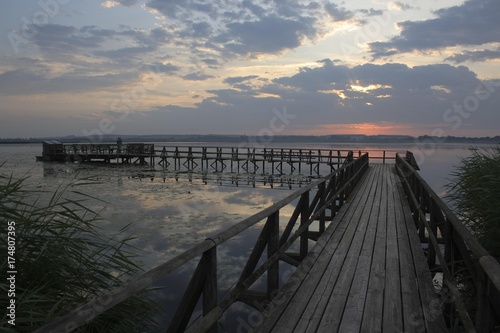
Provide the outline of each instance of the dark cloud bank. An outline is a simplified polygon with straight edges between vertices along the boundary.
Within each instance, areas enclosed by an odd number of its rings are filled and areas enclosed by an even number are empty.
[[[398,23],[402,33],[388,41],[370,43],[371,52],[374,58],[382,58],[391,56],[396,54],[416,51],[437,50],[448,47],[461,46],[468,46],[475,47],[500,42],[500,1],[494,0],[469,0],[460,5],[438,10],[434,13],[437,18],[420,21],[406,21]],[[447,59],[455,62],[474,61],[482,61],[490,59],[500,59],[499,49],[492,51],[469,51],[453,56]]]

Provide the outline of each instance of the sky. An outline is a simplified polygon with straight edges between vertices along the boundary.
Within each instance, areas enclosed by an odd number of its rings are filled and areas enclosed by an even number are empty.
[[[271,137],[278,135],[378,134],[456,136],[500,136],[500,0],[410,0],[392,1],[370,0],[335,1],[267,0],[105,0],[17,0],[3,3],[0,18],[0,137],[7,138],[77,135],[97,138],[109,134],[223,134]]]

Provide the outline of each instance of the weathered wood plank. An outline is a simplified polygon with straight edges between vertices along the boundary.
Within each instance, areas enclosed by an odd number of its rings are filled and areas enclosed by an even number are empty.
[[[377,165],[370,168],[357,191],[339,212],[326,232],[318,241],[325,246],[315,253],[315,259],[307,263],[307,271],[298,275],[291,290],[283,289],[286,297],[280,297],[281,303],[274,313],[268,313],[266,318],[272,318],[255,332],[430,332],[441,332],[445,328],[442,316],[434,310],[436,298],[429,271],[419,243],[417,232],[401,183],[389,166]],[[335,232],[331,232],[331,225],[337,226]],[[302,263],[296,272],[301,271]]]
[[[386,270],[385,264],[386,250],[386,241],[387,227],[386,223],[387,215],[387,211],[386,207],[381,207],[379,211],[379,218],[376,235],[375,244],[373,252],[372,263],[365,305],[365,309],[362,320],[361,332],[374,332],[372,333],[382,332],[383,306]],[[388,196],[387,182],[385,179],[382,184],[383,188],[381,202],[387,202]]]
[[[396,220],[396,225],[399,241],[398,249],[400,256],[401,292],[402,300],[403,324],[405,331],[420,331],[425,332],[425,327],[421,322],[423,315],[414,262],[414,258],[410,244],[409,234],[414,234],[415,239],[417,231],[411,214],[409,214],[410,208],[409,204],[405,197],[401,185],[396,183],[397,191],[394,191],[394,200],[399,203],[395,206]]]
[[[413,331],[421,332],[425,331],[430,333],[439,332],[447,332],[447,330],[437,298],[431,279],[431,275],[424,256],[416,229],[413,221],[413,217],[409,208],[409,203],[405,200],[400,200],[403,206],[404,218],[408,232],[408,238],[413,258],[413,263],[416,276],[415,280],[419,294],[421,314],[418,312],[418,308],[414,309],[408,309],[408,313],[404,316],[409,326],[408,330]],[[404,198],[404,190],[399,182],[397,186],[400,196]]]
[[[395,183],[394,174],[387,172],[386,176],[391,193],[387,205],[387,233],[386,272],[386,286],[384,296],[384,310],[383,327],[392,327],[394,332],[403,332],[401,290],[400,269],[399,265],[400,261],[398,247],[398,239],[396,223],[395,198],[394,195]]]
[[[340,274],[335,282],[330,280],[327,288],[330,292],[323,295],[323,299],[328,303],[320,311],[316,311],[311,321],[310,326],[315,325],[319,320],[318,330],[325,331],[336,332],[341,320],[342,314],[344,310],[347,298],[351,289],[353,278],[359,258],[365,233],[371,212],[371,205],[376,195],[377,183],[379,179],[375,177],[369,189],[367,201],[370,205],[366,204],[356,210],[355,214],[362,209],[362,212],[358,222],[354,218],[350,223],[358,223],[355,235],[351,242],[347,252],[343,254],[345,258]],[[330,298],[326,299],[325,295],[330,295]],[[335,287],[330,291],[330,290],[332,285]],[[333,298],[336,301],[329,301]]]
[[[320,277],[321,279],[319,284],[311,286],[309,293],[314,290],[313,294],[308,296],[310,301],[305,303],[301,298],[297,298],[296,302],[299,309],[305,309],[296,328],[290,326],[286,328],[295,329],[296,332],[315,330],[320,322],[321,316],[317,311],[323,312],[326,305],[329,301],[331,293],[340,272],[345,263],[346,255],[353,240],[361,217],[362,210],[353,209],[352,207],[363,207],[368,199],[370,192],[369,188],[365,191],[366,187],[373,183],[373,177],[376,175],[370,170],[366,178],[366,183],[363,183],[363,193],[355,200],[345,204],[351,208],[348,213],[342,217],[341,221],[348,225],[344,234],[340,237],[336,239],[335,248],[327,249],[327,256],[323,259],[327,264]]]
[[[382,168],[377,166],[374,171],[376,172],[378,178],[376,192],[372,202],[367,202],[366,210],[371,209],[368,225],[363,241],[363,244],[357,265],[352,284],[339,328],[339,332],[359,332],[362,322],[363,314],[365,310],[365,303],[368,294],[372,295],[372,291],[368,289],[372,266],[373,261],[374,248],[376,239],[378,224],[386,213],[387,195],[386,183]]]
[[[318,241],[309,254],[281,291],[279,296],[273,302],[273,306],[267,309],[273,309],[273,312],[267,312],[262,315],[267,319],[264,325],[253,330],[257,332],[268,332],[274,330],[276,322],[282,318],[283,313],[288,308],[294,308],[290,306],[292,298],[301,299],[306,296],[308,292],[314,289],[318,284],[322,274],[316,274],[316,272],[324,271],[329,263],[327,256],[322,256],[320,260],[318,259],[323,252],[333,253],[345,233],[348,226],[348,218],[343,219],[344,215],[349,212],[352,214],[352,210],[348,209],[350,205],[355,205],[359,204],[360,197],[353,196],[354,199],[346,203],[338,212],[334,221],[328,227],[323,235]],[[295,326],[300,317],[291,315],[283,316],[283,321],[290,320],[291,326]],[[315,265],[315,273],[309,274],[309,269]],[[360,183],[370,176],[366,173]],[[358,190],[363,188],[363,185],[359,185]],[[324,248],[328,243],[328,249]],[[296,295],[297,291],[300,294]]]

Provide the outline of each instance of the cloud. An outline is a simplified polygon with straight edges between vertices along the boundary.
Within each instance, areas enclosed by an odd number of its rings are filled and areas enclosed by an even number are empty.
[[[54,24],[37,25],[37,32],[30,37],[33,44],[37,46],[40,51],[41,57],[46,64],[50,63],[54,66],[72,68],[73,71],[79,70],[88,74],[107,72],[115,72],[124,68],[137,68],[142,67],[144,62],[153,58],[160,48],[169,42],[171,38],[170,33],[159,27],[147,30],[133,29],[123,25],[116,29],[104,29],[94,26],[77,27]],[[167,54],[162,58],[168,58]]]
[[[262,54],[279,54],[286,50],[297,48],[306,40],[314,40],[323,34],[323,22],[328,15],[322,11],[322,7],[317,1],[296,1],[286,0],[273,2],[267,1],[239,1],[235,0],[223,1],[214,1],[209,4],[202,4],[193,0],[176,0],[168,1],[152,0],[147,3],[147,7],[153,9],[166,17],[166,26],[179,32],[175,43],[188,48],[201,59],[213,59],[214,53],[226,60],[238,57],[252,57]]]
[[[214,78],[215,77],[201,72],[195,72],[193,73],[192,73],[182,76],[183,79],[191,81],[203,81],[212,78]]]
[[[108,8],[116,7],[117,6],[121,5],[127,7],[131,7],[135,5],[140,1],[137,0],[106,0],[108,1],[103,1],[102,6]]]
[[[222,82],[232,85],[237,84],[246,81],[258,78],[258,76],[256,75],[248,75],[250,76],[245,76],[229,77],[223,80],[225,81]]]
[[[383,15],[384,11],[382,10],[378,10],[371,8],[369,9],[360,9],[359,12],[367,16],[378,16]]]
[[[224,34],[217,37],[225,43],[223,49],[231,54],[245,55],[261,54],[259,53],[270,54],[279,53],[288,49],[294,49],[301,45],[303,39],[307,37],[314,38],[316,32],[312,26],[312,22],[305,18],[301,21],[278,17],[273,15],[264,17],[257,21],[238,23],[231,23],[227,25],[228,31]]]
[[[109,30],[99,29],[93,26],[88,26],[78,29],[74,27],[55,24],[47,24],[37,26],[36,34],[33,34],[32,40],[37,45],[44,55],[55,56],[73,54],[83,50],[86,52],[99,47],[107,38],[115,34]]]
[[[139,1],[137,0],[116,0],[120,5],[128,7],[136,5]]]
[[[206,91],[211,95],[192,107],[173,105],[158,106],[155,110],[138,115],[133,115],[133,125],[146,128],[146,124],[155,124],[148,131],[160,133],[217,133],[257,135],[262,129],[269,128],[270,121],[276,116],[272,111],[286,109],[288,113],[295,116],[280,134],[293,133],[302,129],[334,128],[333,124],[339,128],[344,124],[359,124],[366,123],[389,124],[403,128],[420,126],[431,133],[432,128],[451,126],[443,120],[445,112],[453,107],[454,102],[460,104],[475,94],[477,89],[486,89],[475,73],[463,66],[439,65],[431,65],[410,67],[404,64],[366,64],[352,67],[336,64],[333,60],[323,59],[320,67],[303,67],[295,75],[285,76],[257,85],[246,85],[246,81],[259,79],[255,76],[226,77],[223,82],[234,86],[230,89],[215,89]],[[500,121],[500,116],[496,111],[495,103],[500,102],[500,94],[496,93],[482,102],[478,111],[462,121],[467,124],[487,128],[491,123]],[[450,136],[458,133],[449,131]]]
[[[500,49],[495,50],[491,50],[471,51],[465,51],[461,53],[457,53],[449,57],[445,58],[445,61],[450,61],[456,63],[462,63],[467,61],[472,62],[480,62],[492,60],[500,59]]]
[[[437,18],[421,21],[406,21],[398,23],[401,32],[399,36],[394,37],[385,42],[374,42],[369,44],[373,58],[387,57],[396,54],[424,50],[441,49],[446,47],[480,45],[491,43],[500,42],[500,2],[496,0],[469,0],[460,5],[434,11]]]
[[[138,73],[126,72],[118,74],[111,74],[87,76],[83,75],[62,75],[54,77],[47,76],[42,72],[38,72],[22,69],[17,69],[0,74],[0,95],[20,95],[43,94],[70,93],[78,93],[92,91],[98,91],[102,89],[133,82],[138,78]]]
[[[324,7],[326,11],[331,17],[334,21],[339,22],[348,20],[354,17],[355,13],[330,2],[327,2],[324,6]]]
[[[162,63],[158,63],[156,64],[151,66],[150,69],[151,71],[164,73],[169,74],[173,74],[177,72],[182,68],[171,63],[164,64]]]
[[[221,65],[217,59],[209,58],[203,58],[205,59],[201,59],[201,62],[205,64],[210,68],[219,68]]]
[[[411,5],[403,3],[404,2],[402,2],[397,1],[392,4],[397,7],[399,10],[403,10],[404,11],[414,9],[415,7]]]

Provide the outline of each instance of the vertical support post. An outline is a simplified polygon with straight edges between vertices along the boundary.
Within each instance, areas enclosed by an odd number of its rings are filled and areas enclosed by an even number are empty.
[[[271,149],[271,174],[274,175],[274,151],[275,150]]]
[[[323,207],[325,205],[326,199],[326,181],[325,181],[320,184],[319,183],[320,198],[319,203],[319,207]],[[320,215],[319,224],[319,234],[322,235],[325,230],[325,210],[323,210]]]
[[[450,273],[453,278],[455,277],[455,262],[456,258],[455,254],[455,248],[453,238],[453,226],[449,221],[447,217],[445,217],[445,247],[444,258],[449,268]],[[454,311],[454,307],[452,302],[445,302],[444,307],[444,317],[448,327],[453,327],[455,319]],[[445,293],[449,292],[444,283],[443,288],[443,293],[442,297],[447,298]]]
[[[430,205],[429,210],[430,208],[430,219],[429,223],[431,228],[431,231],[437,239],[437,217],[436,217],[438,206],[433,203],[435,202],[431,200],[429,204]],[[427,260],[428,264],[431,269],[436,265],[436,251],[439,251],[439,249],[435,249],[433,244],[431,242],[429,236],[428,247]]]
[[[183,332],[186,328],[190,320],[197,303],[201,295],[203,295],[203,311],[204,315],[208,314],[217,304],[217,271],[216,248],[215,247],[204,252],[192,277],[186,289],[186,291],[167,330],[167,333]],[[207,332],[213,333],[217,333],[217,323]]]
[[[330,211],[331,209],[331,219],[333,222],[333,219],[335,216],[338,210],[337,202],[337,198],[333,199],[331,205]],[[334,183],[332,184],[331,189],[331,193],[335,194],[338,188],[337,183],[337,176],[335,175],[334,174],[330,181]]]
[[[339,183],[338,183],[340,188],[344,186],[345,184],[345,176],[344,178],[345,173],[345,169],[342,169],[339,174]],[[341,191],[343,192],[339,193],[338,201],[338,206],[339,208],[343,206],[344,201],[345,191]]]
[[[302,149],[299,149],[299,167],[298,165],[299,174],[303,173],[302,172],[302,160],[303,158]]]
[[[301,217],[300,226],[301,226],[307,223],[309,216],[309,190],[301,195],[302,199]],[[306,229],[300,237],[300,254],[301,258],[303,258],[307,255],[308,251],[308,244],[309,240],[308,235],[308,229]]]
[[[266,148],[264,148],[262,163],[262,171],[263,169],[262,173],[265,174],[265,163],[267,156]]]
[[[423,214],[421,214],[425,216],[426,212],[425,205],[425,195],[423,189],[420,183],[418,187],[419,189],[417,198],[419,198],[419,207],[416,208],[421,210]],[[424,221],[422,221],[420,215],[417,210],[417,217],[419,220],[419,237],[421,241],[425,241],[425,226]]]
[[[313,164],[312,166],[313,162],[312,159],[313,157],[312,150],[309,150],[309,158],[310,168],[309,175],[311,175],[312,177],[313,171]]]
[[[270,216],[268,221],[269,225],[269,230],[267,250],[268,251],[267,256],[269,258],[276,253],[279,249],[279,210]],[[267,294],[270,299],[278,289],[279,291],[279,260],[276,260],[269,268],[267,274]]]
[[[217,260],[216,247],[212,248],[203,253],[202,260],[203,260],[204,268],[203,274],[205,275],[203,289],[203,315],[205,316],[213,309],[217,306]],[[212,333],[217,333],[218,329],[218,325],[214,324],[211,328],[205,332]]]
[[[495,319],[492,315],[493,311],[490,301],[488,297],[491,287],[491,283],[483,269],[480,265],[476,265],[478,266],[478,277],[476,282],[477,288],[477,302],[475,322],[476,329],[478,333],[487,333],[495,331]]]

